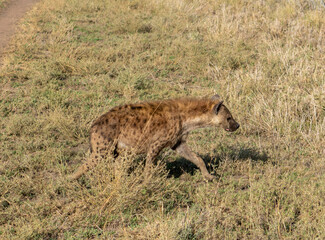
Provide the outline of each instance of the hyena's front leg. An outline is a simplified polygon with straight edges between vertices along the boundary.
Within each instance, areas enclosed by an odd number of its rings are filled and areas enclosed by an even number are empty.
[[[211,181],[216,178],[210,174],[209,173],[203,160],[193,152],[192,152],[188,146],[185,142],[182,142],[178,145],[174,147],[176,148],[171,148],[174,150],[181,156],[188,160],[197,166],[200,170],[204,178],[209,181]]]

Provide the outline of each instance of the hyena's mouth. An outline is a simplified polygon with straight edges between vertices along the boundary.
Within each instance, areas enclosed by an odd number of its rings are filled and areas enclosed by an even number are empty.
[[[232,129],[226,128],[228,129],[224,129],[228,132],[232,132],[236,131],[236,129]]]

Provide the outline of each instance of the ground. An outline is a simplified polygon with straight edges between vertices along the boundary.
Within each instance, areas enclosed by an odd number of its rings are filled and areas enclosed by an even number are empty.
[[[0,58],[1,58],[10,40],[10,39],[16,30],[17,24],[18,22],[23,16],[38,0],[16,0],[6,1],[0,0],[0,54]]]
[[[324,55],[325,10],[320,1],[252,0],[239,1],[179,0],[143,0],[139,1],[111,0],[42,0],[24,17],[3,56],[0,79],[0,238],[5,239],[271,239],[325,239],[325,163],[324,159],[325,131],[325,60]],[[89,129],[93,120],[112,107],[122,104],[147,100],[187,96],[213,96],[218,93],[242,127],[234,133],[212,128],[193,132],[189,138],[189,146],[206,161],[210,171],[217,176],[216,182],[205,182],[195,167],[169,151],[162,152],[152,175],[143,176],[143,158],[130,155],[113,161],[110,157],[76,182],[68,182],[67,178],[88,156]]]

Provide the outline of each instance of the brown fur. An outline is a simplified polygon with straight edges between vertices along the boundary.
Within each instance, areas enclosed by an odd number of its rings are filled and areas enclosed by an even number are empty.
[[[202,159],[192,152],[186,144],[186,139],[189,132],[193,129],[210,126],[220,126],[229,131],[234,131],[240,126],[233,118],[230,112],[222,103],[219,96],[209,99],[202,99],[188,98],[150,102],[146,102],[115,107],[95,120],[90,130],[90,145],[91,155],[88,161],[79,168],[70,178],[74,180],[78,178],[89,169],[95,165],[100,158],[112,153],[117,157],[120,149],[131,149],[137,154],[146,153],[146,166],[149,166],[162,149],[169,147],[199,167],[204,177],[208,180],[215,178],[209,174]]]

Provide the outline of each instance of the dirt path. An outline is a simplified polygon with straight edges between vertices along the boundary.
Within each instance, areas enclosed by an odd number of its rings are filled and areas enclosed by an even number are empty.
[[[40,0],[10,0],[6,7],[5,8],[0,10],[0,62],[3,55],[5,51],[5,49],[9,42],[11,37],[15,33],[16,29],[16,25],[26,12],[31,9],[31,8],[35,3],[39,1]]]

